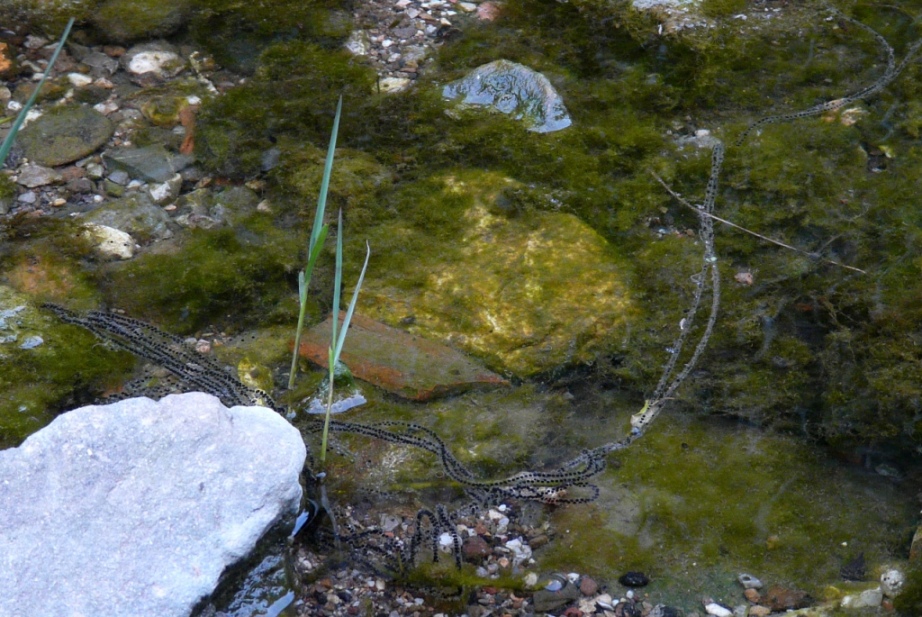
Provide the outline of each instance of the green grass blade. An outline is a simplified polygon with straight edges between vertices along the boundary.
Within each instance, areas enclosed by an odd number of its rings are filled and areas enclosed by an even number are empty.
[[[321,252],[325,240],[328,233],[329,226],[323,225],[316,244],[310,254],[305,272],[306,280],[309,282],[312,272]]]
[[[342,281],[342,258],[343,248],[342,246],[343,234],[342,211],[340,210],[338,216],[338,227],[336,253],[336,258],[334,286],[331,349],[335,349],[337,341],[338,322]],[[338,358],[334,357],[330,368],[332,373],[335,363]]]
[[[366,257],[345,317],[342,324],[340,334],[334,350],[333,358],[334,364],[338,362],[344,344],[351,319],[355,309],[360,291],[364,278],[371,253],[369,244],[366,241]]]
[[[51,72],[56,61],[65,44],[75,20],[73,17],[68,22],[60,41],[51,58],[38,85],[24,106],[20,111],[12,125],[9,133],[0,146],[0,168],[4,164],[15,139],[17,133],[24,121],[29,111],[34,104],[37,97],[48,76]]]
[[[288,389],[293,389],[297,372],[299,348],[305,318],[307,289],[310,283],[312,272],[328,232],[328,226],[323,224],[327,196],[334,158],[342,107],[342,96],[340,96],[337,107],[326,158],[318,202],[308,247],[308,260],[306,268],[299,273],[299,300],[300,306],[298,324],[296,329],[295,344],[293,351],[289,378]]]
[[[309,247],[311,253],[318,241],[319,231],[323,224],[323,222],[330,178],[331,177],[342,107],[342,97],[340,95],[337,106],[330,141],[328,147],[322,179],[317,208],[315,215]]]

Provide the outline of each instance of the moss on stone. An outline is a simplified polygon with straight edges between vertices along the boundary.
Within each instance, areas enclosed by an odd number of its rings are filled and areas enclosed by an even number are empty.
[[[147,254],[126,263],[114,264],[105,272],[103,283],[109,301],[134,316],[151,321],[169,331],[187,333],[216,322],[234,325],[238,328],[257,323],[268,325],[279,321],[292,322],[297,316],[296,270],[300,265],[300,242],[296,233],[286,233],[273,228],[270,222],[257,220],[264,215],[256,214],[246,227],[235,229],[193,230],[186,242],[173,253]]]
[[[261,0],[243,3],[230,0],[192,0],[196,6],[188,26],[192,38],[205,49],[222,65],[233,70],[252,74],[260,64],[260,54],[273,45],[300,41],[320,45],[328,49],[340,48],[353,28],[352,8],[337,0]]]
[[[274,45],[260,56],[259,69],[248,83],[206,103],[197,119],[197,154],[205,164],[222,173],[238,177],[253,175],[260,171],[263,153],[274,145],[275,140],[284,135],[289,139],[325,144],[328,139],[338,95],[342,94],[347,102],[346,119],[362,113],[370,96],[375,79],[373,72],[343,51],[329,51],[312,44],[296,41]]]
[[[110,350],[98,344],[93,335],[85,330],[62,324],[52,316],[38,310],[34,298],[0,284],[0,362],[4,367],[0,376],[0,448],[18,445],[25,437],[46,425],[61,411],[90,402],[107,387],[115,388],[133,364],[133,359],[127,354]]]
[[[196,0],[104,0],[92,12],[92,22],[103,40],[125,43],[145,38],[165,37],[178,30],[188,18]]]

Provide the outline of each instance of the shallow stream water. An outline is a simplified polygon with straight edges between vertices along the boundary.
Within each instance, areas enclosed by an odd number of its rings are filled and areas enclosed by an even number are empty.
[[[349,421],[412,420],[440,434],[456,457],[484,479],[552,467],[587,449],[622,439],[655,384],[682,327],[695,328],[683,362],[702,331],[706,304],[694,324],[685,324],[703,251],[697,218],[652,178],[651,169],[695,204],[705,194],[714,137],[729,146],[715,207],[718,215],[789,244],[787,249],[718,224],[715,236],[724,299],[710,346],[657,420],[630,447],[610,455],[608,468],[593,479],[600,495],[593,503],[523,508],[521,515],[552,537],[528,571],[587,573],[619,592],[618,575],[643,570],[653,581],[645,590],[657,601],[700,612],[702,597],[740,605],[739,573],[823,597],[843,566],[863,555],[872,578],[884,564],[904,564],[918,517],[918,355],[919,227],[918,179],[922,174],[919,60],[873,98],[840,113],[767,124],[738,147],[730,144],[762,116],[800,110],[858,91],[885,73],[886,55],[868,32],[811,4],[704,2],[706,28],[666,33],[648,13],[526,0],[507,3],[506,16],[495,23],[466,22],[453,30],[413,88],[389,99],[367,93],[374,79],[359,62],[335,56],[328,39],[295,28],[258,41],[267,45],[256,74],[202,109],[198,153],[208,171],[239,185],[257,176],[279,215],[197,235],[180,252],[145,255],[128,264],[92,267],[98,286],[86,295],[169,329],[198,336],[204,328],[248,333],[219,356],[230,365],[253,361],[283,385],[288,337],[277,329],[294,325],[298,253],[305,237],[333,106],[341,89],[348,94],[331,200],[346,210],[346,275],[354,282],[368,237],[374,256],[358,311],[417,335],[451,344],[511,381],[511,385],[416,404],[359,383],[368,403],[345,414]],[[415,508],[465,501],[428,454],[348,436],[342,442],[356,457],[334,457],[328,470],[330,498],[338,505],[365,504],[373,490],[389,495],[381,504],[411,515]],[[448,108],[441,88],[478,66],[499,59],[522,63],[548,75],[572,115],[572,127],[539,135],[498,114]],[[883,7],[859,4],[839,8],[881,32],[900,56],[919,35],[917,2]],[[243,585],[254,601],[237,600],[230,613],[239,616],[259,614],[280,593],[279,561],[268,558]],[[254,33],[249,14],[209,40],[214,54],[240,52],[233,33]],[[311,320],[329,311],[330,253],[319,267]],[[523,258],[513,267],[493,256],[506,246]],[[259,167],[270,150],[283,164],[265,174]],[[195,38],[209,22],[203,11],[186,37]],[[217,135],[233,143],[222,151]]]

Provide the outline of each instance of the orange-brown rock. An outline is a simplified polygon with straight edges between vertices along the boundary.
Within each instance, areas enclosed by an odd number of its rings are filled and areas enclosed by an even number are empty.
[[[353,317],[340,359],[350,370],[355,377],[407,399],[422,401],[466,391],[479,386],[507,386],[508,381],[481,366],[463,354],[445,345],[408,333],[357,314]],[[304,333],[300,347],[300,354],[321,366],[327,366],[332,324],[331,317]]]

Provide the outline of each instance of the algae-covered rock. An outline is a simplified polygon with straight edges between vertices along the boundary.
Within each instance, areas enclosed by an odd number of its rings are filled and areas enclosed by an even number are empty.
[[[26,436],[47,424],[63,406],[86,401],[88,394],[101,389],[103,380],[117,379],[132,363],[131,357],[95,344],[93,334],[65,325],[39,310],[30,296],[0,284],[0,449],[18,444]]]
[[[166,239],[172,236],[173,232],[170,228],[170,218],[164,210],[155,205],[146,193],[132,193],[127,196],[108,203],[92,211],[81,220],[90,223],[114,227],[130,234],[142,243]]]
[[[179,28],[187,17],[192,5],[192,0],[106,0],[100,4],[92,14],[92,21],[102,36],[111,41],[124,43],[140,39],[167,36]]]
[[[466,172],[432,179],[426,186],[430,191],[421,201],[406,205],[407,211],[368,231],[374,257],[359,300],[364,312],[392,325],[405,324],[408,331],[448,343],[485,360],[491,367],[524,377],[565,365],[590,361],[596,353],[613,347],[625,336],[633,307],[625,282],[623,264],[607,241],[572,214],[536,211],[518,217],[495,213],[502,190],[517,186],[517,182],[489,172]],[[407,194],[405,200],[419,199],[415,194]]]
[[[170,128],[181,123],[181,115],[187,107],[197,103],[207,95],[207,90],[203,85],[194,79],[185,79],[181,78],[162,86],[145,88],[127,97],[154,126]]]
[[[460,99],[463,105],[486,106],[525,122],[530,131],[545,133],[564,129],[572,123],[562,99],[548,79],[543,75],[523,65],[505,60],[498,60],[477,68],[461,80],[446,85],[443,89],[443,97],[452,100]]]
[[[365,152],[338,147],[335,153],[334,163],[328,189],[328,212],[341,206],[351,217],[351,211],[394,184],[394,173]],[[294,191],[309,212],[313,212],[322,182],[326,152],[309,144],[288,144],[283,147],[279,169],[274,173],[286,189]]]
[[[68,21],[72,16],[79,22],[85,20],[92,12],[99,0],[4,0],[0,5],[0,21],[13,24],[24,23],[52,37],[60,37]]]
[[[224,0],[195,0],[199,8],[192,16],[189,26],[189,30],[194,39],[211,53],[219,63],[233,70],[251,74],[256,68],[259,56],[266,48],[281,41],[302,38],[333,48],[340,46],[350,34],[353,26],[351,11],[345,10],[326,0],[319,2],[305,2],[301,0],[274,0],[270,3],[260,2],[228,2]]]
[[[248,82],[227,92],[222,96],[206,100],[196,118],[196,155],[203,164],[222,174],[238,177],[256,174],[264,168],[266,152],[276,147],[277,142],[286,139],[302,144],[309,143],[324,144],[328,142],[337,100],[341,93],[345,102],[343,124],[372,106],[374,100],[372,96],[376,73],[343,50],[330,51],[314,44],[292,41],[274,45],[260,55],[258,71]]]
[[[259,202],[259,197],[251,190],[245,187],[231,187],[217,193],[207,188],[198,189],[180,197],[177,201],[177,208],[174,222],[184,227],[210,229],[238,221],[254,213]]]
[[[89,107],[77,105],[66,105],[48,110],[39,118],[31,123],[17,135],[17,141],[23,148],[26,158],[43,165],[56,166],[75,161],[92,153],[105,144],[114,131],[114,124],[103,115]]]
[[[226,227],[192,230],[187,239],[169,252],[148,253],[121,264],[111,264],[102,279],[110,301],[132,315],[155,323],[169,331],[185,333],[220,320],[232,320],[237,327],[254,324],[269,325],[281,319],[290,324],[298,312],[295,272],[301,265],[299,252],[304,240],[296,233],[274,229],[265,215],[256,214],[244,227],[233,229]]]

